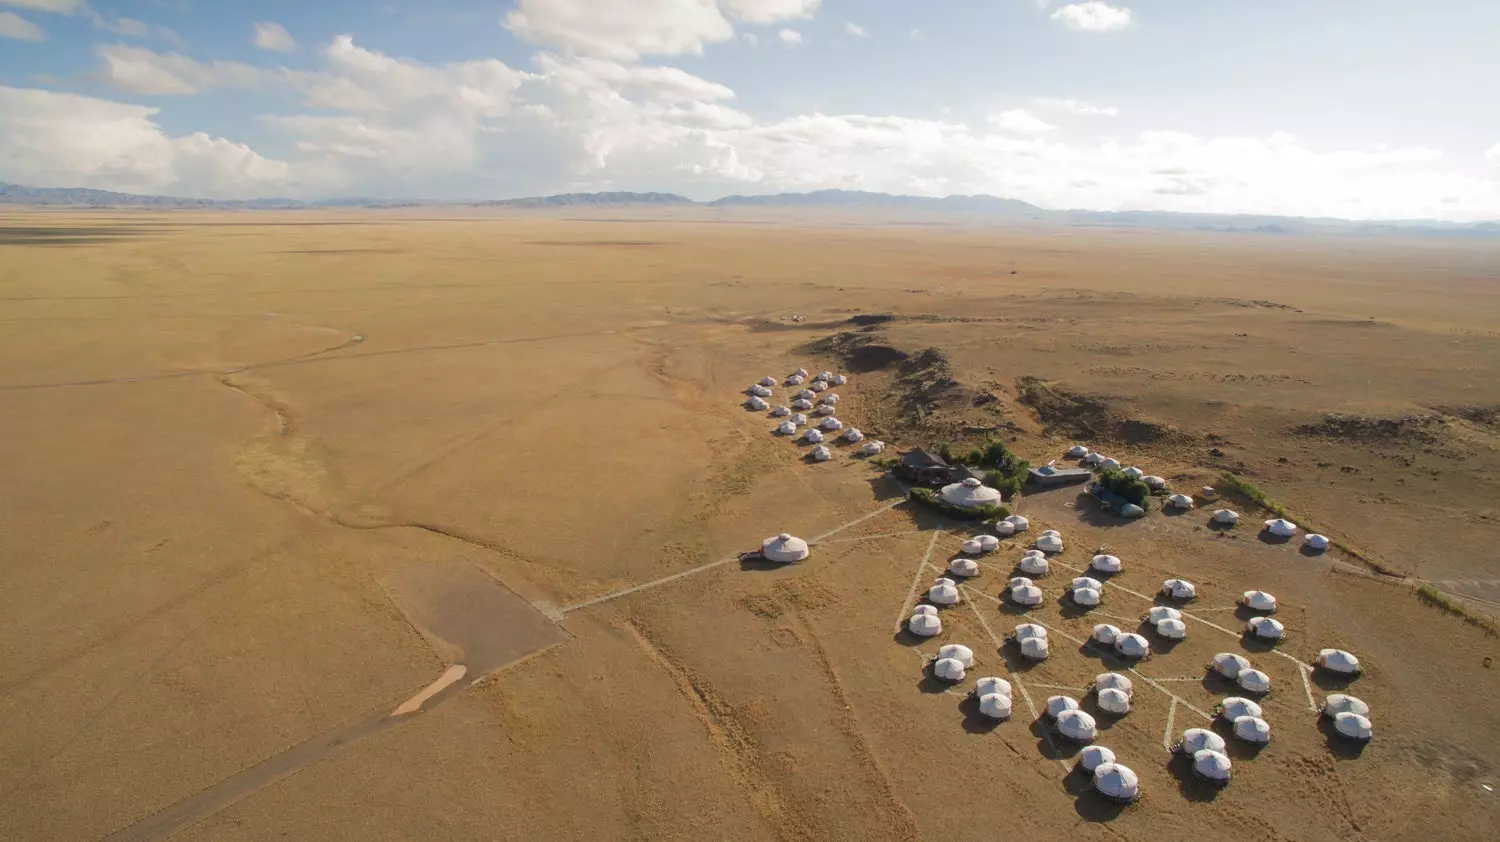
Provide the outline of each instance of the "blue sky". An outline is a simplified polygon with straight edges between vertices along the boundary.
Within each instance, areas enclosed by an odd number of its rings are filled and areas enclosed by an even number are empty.
[[[1475,0],[1255,0],[562,0],[366,2],[347,0],[0,0],[0,180],[43,186],[76,186],[220,197],[345,195],[482,198],[589,189],[671,189],[696,197],[837,187],[923,194],[988,192],[1049,206],[1465,219],[1500,218],[1500,109],[1492,104],[1500,78],[1500,4]]]

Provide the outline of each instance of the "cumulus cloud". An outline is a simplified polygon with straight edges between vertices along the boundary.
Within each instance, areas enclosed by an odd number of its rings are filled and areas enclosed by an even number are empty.
[[[258,49],[277,52],[294,52],[297,48],[297,42],[283,26],[274,22],[256,22],[254,25],[252,42]]]
[[[1057,126],[1047,123],[1024,109],[1011,109],[989,117],[990,123],[1005,131],[1026,134],[1034,134],[1047,132],[1055,130]]]
[[[845,32],[852,36],[862,38],[866,37],[868,33],[864,27],[854,22],[849,22],[845,24]]]
[[[101,59],[100,80],[112,86],[130,93],[154,95],[190,95],[212,88],[256,88],[267,78],[267,71],[242,63],[221,61],[204,63],[176,53],[158,53],[150,49],[118,44],[96,46],[95,53]]]
[[[785,46],[794,47],[801,45],[803,41],[803,36],[795,30],[789,29],[781,29],[778,33],[778,38]]]
[[[0,12],[0,38],[6,38],[31,42],[38,42],[46,40],[46,34],[41,27],[13,13],[7,12]]]
[[[0,0],[0,5],[5,5],[47,12],[66,14],[78,14],[87,8],[86,0]]]
[[[88,187],[135,192],[176,192],[199,196],[227,196],[262,195],[286,185],[290,171],[287,163],[264,158],[246,146],[199,132],[182,137],[169,137],[153,119],[159,109],[77,95],[0,86],[0,180],[45,187]]]
[[[1116,117],[1119,113],[1119,108],[1111,106],[1100,106],[1072,99],[1048,98],[1038,98],[1033,101],[1040,107],[1061,111],[1075,115]]]
[[[1107,32],[1126,28],[1131,22],[1132,16],[1131,9],[1112,6],[1101,0],[1088,0],[1087,2],[1075,3],[1063,6],[1052,13],[1051,18],[1074,30],[1092,32]]]
[[[522,39],[571,53],[588,54],[627,61],[646,55],[701,54],[707,45],[727,41],[735,36],[733,19],[752,24],[767,24],[810,17],[818,10],[819,0],[520,0],[504,20],[505,27]]]

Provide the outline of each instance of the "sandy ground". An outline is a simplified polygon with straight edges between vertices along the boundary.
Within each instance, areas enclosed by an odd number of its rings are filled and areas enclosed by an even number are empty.
[[[1500,819],[1497,639],[1416,599],[1411,586],[1332,570],[1359,560],[1263,542],[1251,524],[1226,535],[1206,527],[1207,511],[1122,525],[1077,506],[1076,488],[1029,495],[1019,509],[1069,542],[1032,618],[1054,629],[1054,657],[1027,669],[999,641],[1021,619],[995,600],[1024,545],[1010,541],[949,610],[940,641],[916,643],[897,628],[968,531],[900,505],[900,489],[844,449],[817,466],[740,405],[742,388],[763,375],[844,365],[806,346],[849,329],[853,314],[892,313],[878,340],[905,351],[941,348],[959,387],[919,428],[898,407],[899,371],[862,372],[841,390],[840,417],[901,447],[940,433],[996,425],[1024,457],[1046,462],[1087,429],[1110,454],[1192,489],[1231,468],[1376,563],[1466,598],[1474,611],[1500,610],[1496,499],[1500,491],[1500,249],[1478,242],[1329,240],[1119,231],[986,230],[806,218],[793,225],[746,218],[404,218],[397,216],[94,214],[12,213],[0,220],[0,546],[7,568],[0,594],[0,839],[363,839],[983,838],[1001,828],[1039,838],[1185,838],[1207,827],[1264,839],[1484,838]],[[1143,801],[1122,812],[1091,797],[1018,695],[1013,722],[985,723],[965,695],[980,674],[1011,675],[1037,705],[1122,665],[1076,644],[1096,621],[1135,625],[1169,574],[1199,583],[1188,639],[1138,666],[1134,710],[1100,737],[1142,776]],[[1272,744],[1254,757],[1237,750],[1234,784],[1215,796],[1182,776],[1163,746],[1229,691],[1202,670],[1216,651],[1241,651],[1272,676]],[[1351,690],[1372,704],[1378,738],[1360,754],[1326,737],[1309,707],[1338,684],[1299,668],[1326,645],[1354,650],[1368,667]],[[1063,583],[1101,545],[1126,560],[1099,610],[1080,617],[1057,602]],[[1252,586],[1279,594],[1289,638],[1275,653],[1244,647],[1234,597]],[[738,563],[735,554],[782,530],[824,539],[810,563],[776,570]],[[981,661],[964,685],[947,689],[923,677],[924,662],[943,641],[968,643]],[[481,666],[404,717],[386,715],[464,662]],[[1028,382],[1085,402],[1087,412],[1065,417],[1028,399]],[[1317,428],[1326,413],[1419,421],[1351,430]]]

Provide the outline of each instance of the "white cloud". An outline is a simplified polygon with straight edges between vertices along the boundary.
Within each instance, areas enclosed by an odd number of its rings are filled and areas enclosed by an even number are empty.
[[[82,11],[87,7],[86,0],[0,0],[0,5],[5,5],[47,12],[66,14],[74,14]]]
[[[179,47],[184,46],[184,41],[174,30],[161,26],[153,26],[139,19],[123,17],[109,18],[94,11],[90,11],[90,19],[94,28],[133,38],[158,38]]]
[[[504,26],[522,39],[571,53],[590,54],[628,62],[644,55],[701,54],[707,45],[730,40],[735,34],[731,18],[752,24],[767,24],[810,17],[818,10],[819,0],[518,0],[517,7],[506,16]]]
[[[102,61],[101,80],[118,89],[132,93],[154,95],[188,95],[212,88],[256,88],[268,77],[268,72],[243,63],[218,61],[203,63],[182,55],[157,53],[147,48],[114,44],[96,46],[95,52]]]
[[[1494,146],[1490,147],[1485,153],[1486,157],[1500,159],[1500,142],[1497,142]]]
[[[1036,134],[1054,131],[1058,126],[1045,122],[1025,109],[1012,109],[989,117],[989,122],[1004,131],[1026,134]]]
[[[785,46],[794,47],[801,45],[803,41],[803,36],[798,32],[791,29],[781,29],[778,33],[778,38]]]
[[[1038,98],[1034,100],[1036,105],[1042,107],[1078,115],[1116,117],[1119,113],[1119,108],[1111,106],[1100,106],[1072,99],[1048,98]]]
[[[285,162],[266,159],[244,145],[198,133],[176,138],[168,136],[153,119],[158,109],[70,94],[0,86],[0,180],[42,187],[88,187],[135,192],[159,192],[218,197],[265,195],[288,183],[290,168]]]
[[[852,36],[862,38],[867,37],[868,33],[864,27],[854,22],[847,22],[845,25],[845,32]]]
[[[46,40],[46,34],[41,27],[15,14],[8,12],[0,12],[0,38],[5,38],[33,42],[40,42]]]
[[[1111,6],[1101,0],[1087,0],[1087,2],[1069,4],[1058,9],[1051,14],[1052,19],[1061,22],[1070,29],[1092,32],[1108,32],[1125,28],[1131,23],[1132,14],[1129,8]]]
[[[566,59],[546,53],[536,55],[537,65],[548,78],[572,92],[595,93],[602,91],[634,91],[646,94],[652,98],[675,102],[694,101],[708,101],[732,98],[735,94],[729,87],[700,78],[675,67],[644,67],[585,57]]]
[[[277,52],[294,52],[297,48],[297,42],[283,26],[274,22],[256,22],[254,26],[253,43],[259,49]]]

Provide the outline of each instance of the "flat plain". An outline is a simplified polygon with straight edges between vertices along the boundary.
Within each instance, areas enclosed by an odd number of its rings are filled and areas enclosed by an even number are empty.
[[[1500,822],[1500,644],[1486,625],[1500,608],[1500,245],[1480,240],[1376,239],[987,226],[964,220],[623,212],[564,217],[413,214],[161,214],[13,211],[0,217],[0,715],[0,839],[650,839],[1187,838],[1211,832],[1261,839],[1448,839],[1488,837]],[[911,640],[900,623],[971,530],[910,507],[896,483],[843,447],[817,465],[743,404],[746,385],[800,367],[848,372],[838,416],[897,449],[1000,438],[1036,464],[1081,441],[1191,492],[1233,470],[1339,545],[1318,556],[1256,534],[1267,514],[1239,499],[1243,527],[1213,531],[1204,510],[1123,524],[1080,504],[1076,488],[1028,494],[1015,508],[1068,540],[1033,618],[1053,628],[1054,656],[1027,669],[1002,642],[1020,618],[997,599],[1028,535],[988,556],[936,642]],[[1188,639],[1136,666],[1135,709],[1100,737],[1141,776],[1142,800],[1122,810],[1097,799],[1029,708],[1122,664],[1078,643],[1096,621],[1135,626],[1168,575],[1198,583]],[[1236,748],[1233,784],[1216,793],[1189,778],[1164,747],[1232,691],[1203,670],[1217,651],[1241,651],[1272,676],[1272,743],[1254,755]],[[1366,670],[1348,689],[1372,705],[1376,738],[1360,752],[1326,734],[1312,708],[1345,683],[1303,668],[1325,646],[1355,651]],[[1095,613],[1067,611],[1056,597],[1099,546],[1126,561]],[[1272,652],[1241,641],[1237,595],[1254,587],[1278,594],[1288,639]],[[967,695],[977,675],[1009,675],[1025,690],[1011,722],[985,722]],[[782,530],[816,542],[807,563],[765,570],[736,556]],[[925,678],[924,661],[948,641],[971,645],[980,663],[956,688]],[[1457,611],[1418,598],[1423,583],[1449,596]]]

